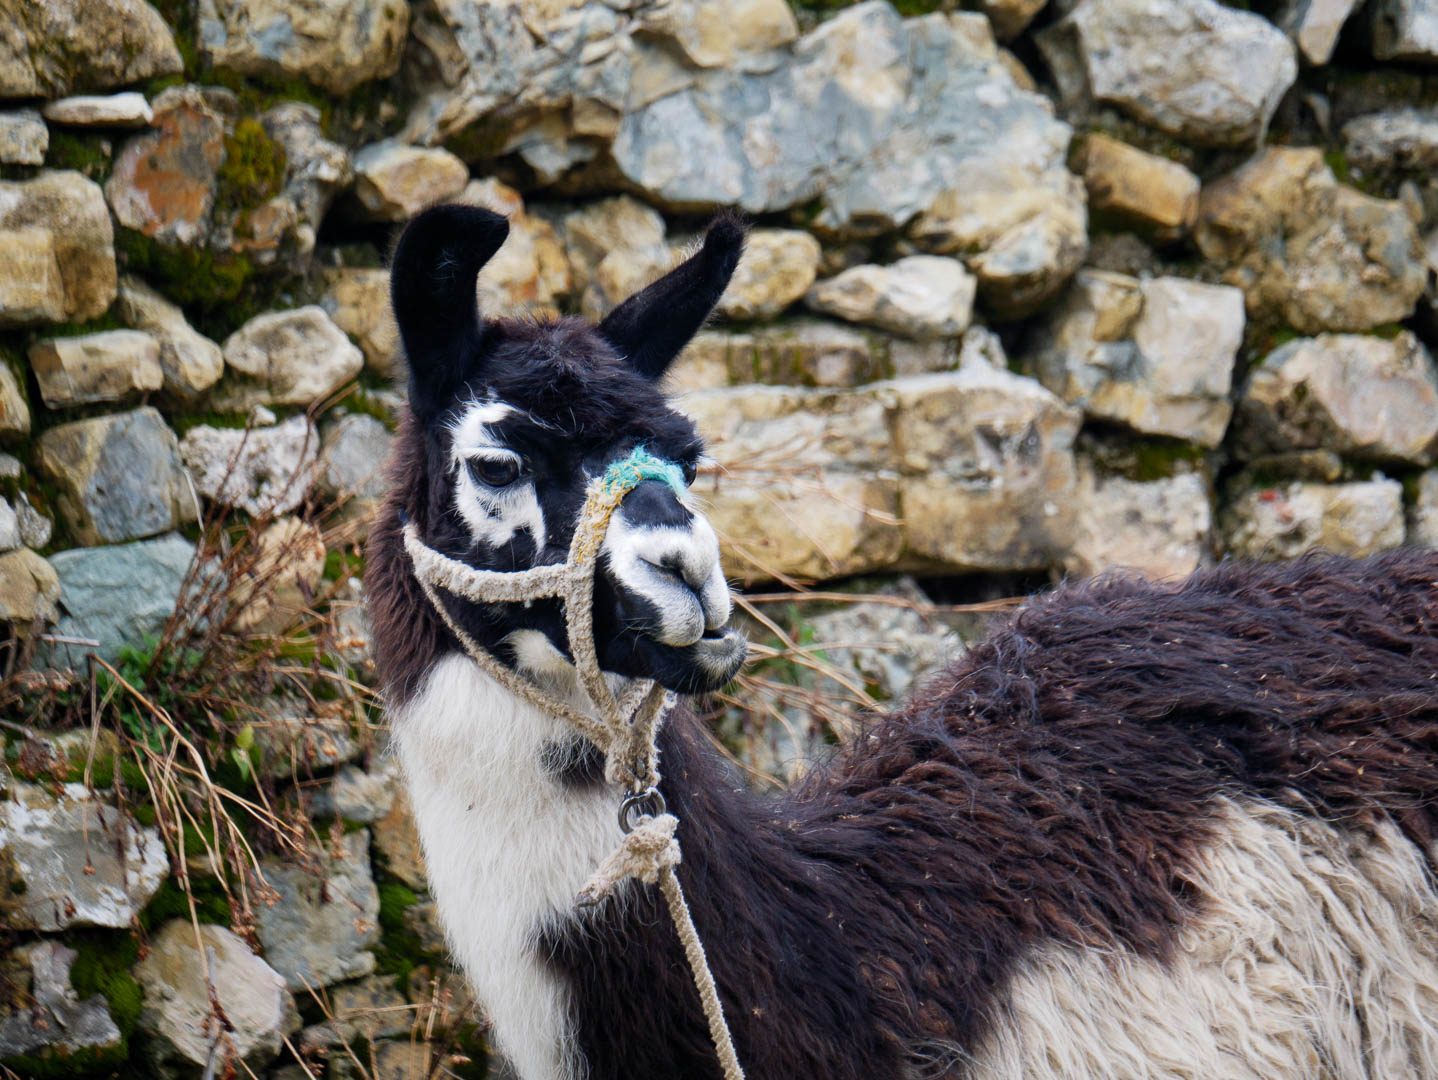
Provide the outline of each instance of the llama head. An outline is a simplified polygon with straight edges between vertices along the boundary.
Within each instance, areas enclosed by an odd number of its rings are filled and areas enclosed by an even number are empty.
[[[743,635],[725,628],[732,609],[714,532],[686,495],[703,445],[691,422],[668,406],[656,382],[710,313],[731,277],[743,246],[743,228],[726,217],[712,225],[700,251],[667,275],[622,304],[597,326],[578,320],[527,321],[484,318],[476,303],[476,275],[508,236],[506,219],[480,208],[445,205],[425,212],[408,225],[396,249],[391,272],[393,306],[410,368],[410,406],[425,480],[400,498],[429,546],[479,569],[510,571],[565,561],[589,482],[639,447],[674,466],[671,483],[648,478],[626,495],[611,519],[596,576],[594,608],[595,643],[603,669],[623,676],[652,678],[679,692],[706,692],[733,678],[745,656]],[[482,605],[447,596],[450,611],[483,646],[535,675],[564,675],[572,658],[559,600]]]

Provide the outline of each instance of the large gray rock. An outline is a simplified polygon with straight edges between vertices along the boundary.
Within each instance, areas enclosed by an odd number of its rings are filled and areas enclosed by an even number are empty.
[[[1438,165],[1438,110],[1400,107],[1363,115],[1347,122],[1342,129],[1346,155],[1351,163],[1364,169],[1377,171],[1395,169],[1429,170]]]
[[[0,0],[0,21],[7,29],[0,41],[0,97],[60,97],[75,90],[112,88],[182,71],[182,60],[170,32],[160,14],[144,0],[46,0],[42,4],[29,0]]]
[[[959,336],[969,325],[976,291],[976,281],[959,260],[940,256],[917,255],[902,259],[889,266],[867,265],[854,267],[817,283],[806,295],[806,306],[816,311],[852,322],[867,323],[900,335],[922,339]]]
[[[259,908],[257,932],[268,961],[282,975],[292,992],[321,987],[370,974],[375,970],[375,956],[367,949],[379,940],[379,895],[371,875],[368,852],[369,832],[364,830],[344,835],[338,857],[325,857],[320,875],[273,858],[262,859],[262,872],[281,897],[275,906]]]
[[[1224,548],[1238,557],[1263,560],[1291,559],[1311,549],[1357,557],[1402,546],[1405,538],[1402,486],[1397,480],[1380,479],[1340,484],[1293,482],[1279,487],[1251,489],[1240,496],[1221,516]]]
[[[100,643],[94,652],[113,661],[125,646],[141,646],[147,636],[158,636],[174,611],[181,586],[195,556],[195,544],[173,534],[154,539],[116,546],[72,549],[55,554],[50,561],[61,583],[61,619],[56,632],[65,637],[96,640]]]
[[[1428,350],[1407,330],[1392,339],[1353,335],[1328,335],[1292,341],[1271,352],[1251,374],[1240,401],[1242,444],[1252,453],[1323,449],[1363,459],[1429,465],[1438,454],[1438,371]]]
[[[1365,330],[1407,318],[1426,285],[1427,274],[1415,224],[1401,202],[1373,198],[1337,182],[1318,149],[1270,147],[1230,174],[1204,187],[1194,236],[1203,255],[1223,268],[1225,280],[1243,289],[1250,315],[1276,317],[1302,333]]]
[[[986,19],[974,13],[901,20],[889,4],[873,0],[845,10],[799,41],[773,70],[757,74],[724,70],[703,72],[688,86],[625,114],[613,146],[613,156],[624,177],[664,203],[680,208],[734,205],[758,214],[817,200],[817,228],[842,232],[879,232],[913,224],[919,242],[940,253],[964,253],[990,302],[1015,311],[1029,309],[1053,292],[1081,261],[1086,244],[1082,189],[1063,165],[1070,132],[1041,96],[1020,88],[1000,58]]]
[[[723,476],[702,474],[694,485],[719,536],[726,573],[750,583],[785,576],[814,580],[861,572],[895,564],[903,550],[903,534],[898,515],[898,487],[885,403],[875,395],[859,392],[747,386],[688,394],[679,407],[695,419],[713,457],[723,466]]]
[[[1143,482],[1099,473],[1089,462],[1081,461],[1076,496],[1077,506],[1073,548],[1065,561],[1065,570],[1081,578],[1112,569],[1132,570],[1152,580],[1169,581],[1182,579],[1209,562],[1213,517],[1207,482],[1196,472]]]
[[[1414,60],[1428,62],[1438,61],[1438,5],[1432,0],[1376,0],[1370,6],[1374,57],[1381,60]]]
[[[152,938],[148,952],[133,972],[145,993],[138,1026],[148,1037],[145,1044],[149,1066],[162,1076],[198,1075],[211,1060],[215,1034],[211,991],[228,1022],[220,1053],[233,1052],[251,1070],[262,1070],[281,1052],[284,1037],[298,1030],[301,1022],[283,978],[229,929],[202,923],[197,929],[188,919],[173,919]]]
[[[199,425],[187,432],[180,446],[180,454],[192,472],[197,490],[209,500],[256,515],[292,513],[303,501],[315,479],[320,447],[319,434],[305,416],[295,416],[272,427],[246,430]]]
[[[1081,417],[1033,380],[976,362],[956,371],[891,379],[848,391],[749,386],[690,393],[679,403],[697,422],[723,472],[722,478],[702,476],[694,489],[708,501],[728,572],[752,582],[783,575],[811,579],[870,571],[895,565],[903,555],[923,565],[960,569],[1018,570],[1054,565],[1069,546],[1074,470],[1072,447]]]
[[[330,395],[359,373],[365,361],[362,353],[317,304],[292,310],[270,312],[256,316],[227,338],[222,348],[229,372],[212,392],[211,401],[219,411],[245,412],[256,405],[311,405]]]
[[[81,784],[66,784],[58,792],[18,782],[10,786],[10,800],[0,804],[0,852],[9,887],[6,922],[10,928],[51,932],[74,926],[127,928],[169,874],[169,861],[158,831],[138,825],[129,814],[94,798]]]
[[[0,252],[5,253],[6,274],[0,275],[0,326],[24,325],[47,321],[83,321],[98,317],[110,306],[116,295],[116,270],[112,223],[101,188],[76,171],[43,171],[34,179],[18,182],[0,181]]]
[[[49,144],[49,132],[41,114],[32,109],[17,110],[0,112],[0,163],[24,165],[38,165],[43,163]]]
[[[38,441],[36,461],[42,471],[57,484],[57,504],[76,538],[83,544],[114,543],[164,532],[196,519],[197,507],[190,479],[180,459],[178,440],[158,412],[147,406],[128,412],[72,422],[47,429]]]
[[[368,0],[199,0],[199,37],[201,47],[216,68],[252,75],[303,79],[338,95],[346,95],[362,82],[395,74],[402,53],[409,21],[409,4]]]
[[[21,1007],[0,1019],[0,1062],[23,1056],[51,1067],[62,1066],[65,1059],[83,1052],[119,1051],[122,1044],[121,1033],[112,1018],[105,997],[97,993],[81,1002],[71,984],[70,971],[79,953],[55,940],[44,940],[23,946],[11,954],[11,959],[28,970],[28,986],[7,986],[7,991],[18,999],[28,999]]]
[[[1285,0],[1277,19],[1278,23],[1293,39],[1304,61],[1310,65],[1319,66],[1329,63],[1343,25],[1349,16],[1359,5],[1360,0]]]
[[[1009,570],[1034,569],[1058,563],[1072,539],[1071,499],[1075,478],[1072,449],[1081,416],[1033,380],[981,365],[969,365],[956,372],[911,377],[874,385],[874,393],[890,397],[891,423],[900,471],[900,511],[907,550],[920,559],[960,569]]]
[[[1112,104],[1160,130],[1203,145],[1236,146],[1259,142],[1282,96],[1298,76],[1293,44],[1265,18],[1208,0],[1083,0],[1062,20],[1040,34],[1037,39],[1066,99]]]
[[[93,403],[121,401],[160,389],[163,383],[159,344],[152,336],[136,330],[112,330],[61,338],[42,339],[29,346],[28,358],[46,405],[53,409]]]
[[[700,69],[768,70],[777,62],[773,52],[798,34],[795,19],[784,0],[673,0],[660,4],[617,3],[612,0],[564,0],[560,3],[497,0],[480,6],[460,0],[443,0],[433,5],[437,19],[418,19],[415,31],[437,56],[445,89],[431,95],[411,117],[409,134],[414,141],[436,143],[457,135],[497,132],[504,138],[486,153],[517,153],[545,184],[576,164],[591,161],[617,129],[621,113],[688,86]]]
[[[127,276],[120,279],[116,313],[133,329],[143,331],[159,344],[158,360],[166,393],[180,401],[191,401],[216,383],[223,373],[224,363],[221,347],[191,327],[180,308],[135,277]]]
[[[1244,333],[1243,296],[1237,289],[1166,277],[1144,280],[1102,271],[1083,271],[1064,304],[1054,311],[1042,328],[1031,365],[1046,387],[1093,418],[1124,423],[1138,432],[1171,436],[1213,447],[1221,442],[1232,411],[1229,395],[1233,367]]]

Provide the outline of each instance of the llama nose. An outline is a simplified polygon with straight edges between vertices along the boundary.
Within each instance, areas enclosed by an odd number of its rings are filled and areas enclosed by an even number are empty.
[[[621,501],[620,508],[625,518],[632,526],[640,528],[687,527],[692,522],[694,515],[681,503],[673,490],[664,482],[657,480],[645,480],[629,492]]]
[[[707,631],[717,631],[727,623],[732,610],[727,583],[723,575],[717,538],[705,518],[684,506],[671,488],[659,481],[645,481],[623,498],[605,543],[617,580],[655,608],[656,637],[667,644],[686,645],[698,640]]]

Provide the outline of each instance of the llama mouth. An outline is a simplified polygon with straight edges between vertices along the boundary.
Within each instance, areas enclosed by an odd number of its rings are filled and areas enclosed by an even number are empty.
[[[665,645],[652,639],[644,640],[645,651],[648,655],[650,676],[670,690],[685,694],[703,694],[719,689],[735,677],[747,658],[747,640],[744,634],[732,628],[707,629],[699,640],[689,645],[680,647]]]

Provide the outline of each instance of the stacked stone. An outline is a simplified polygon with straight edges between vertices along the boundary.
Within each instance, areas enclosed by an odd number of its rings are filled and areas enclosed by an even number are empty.
[[[361,540],[383,488],[383,464],[403,402],[403,361],[388,307],[387,246],[401,224],[432,203],[462,200],[507,215],[511,238],[481,275],[477,299],[485,314],[599,316],[682,259],[712,211],[733,207],[761,221],[716,316],[667,377],[718,463],[699,478],[732,577],[747,584],[871,574],[1094,574],[1118,566],[1168,580],[1221,557],[1288,558],[1315,547],[1351,554],[1438,541],[1438,180],[1436,0],[1290,0],[1255,13],[1213,0],[872,0],[844,5],[828,0],[500,0],[415,6],[383,0],[198,0],[193,18],[172,26],[145,0],[0,0],[13,40],[0,51],[0,668],[24,638],[42,663],[74,664],[90,647],[108,659],[161,630],[196,562],[195,523],[215,515],[255,522],[256,565],[282,589],[232,582],[240,631],[285,634],[310,604],[330,553]],[[213,949],[241,1057],[256,1071],[270,1070],[285,1040],[317,1053],[362,1034],[396,1075],[418,992],[376,972],[380,884],[406,889],[413,932],[439,952],[404,799],[343,723],[276,706],[267,736],[305,770],[273,773],[323,821],[352,828],[306,871],[277,859],[265,871],[282,900],[254,928],[260,956],[225,927],[157,927],[136,978],[146,990],[135,1044],[165,1073],[198,1072],[207,1051],[195,957]],[[138,1056],[105,999],[75,994],[60,933],[77,924],[124,932],[160,885],[159,835],[98,795],[19,780],[0,820],[0,863],[21,875],[24,945],[7,969],[28,996],[0,1015],[0,1061],[87,1049]],[[94,827],[136,857],[88,882],[79,840]],[[882,630],[935,663],[952,643],[907,614]],[[309,987],[331,987],[336,1019],[294,1033]],[[899,694],[915,671],[853,657],[861,679]],[[886,613],[877,607],[823,630],[839,642]],[[336,616],[363,641],[359,583]],[[63,858],[46,870],[31,858],[36,835]],[[345,655],[363,675],[363,645]]]

